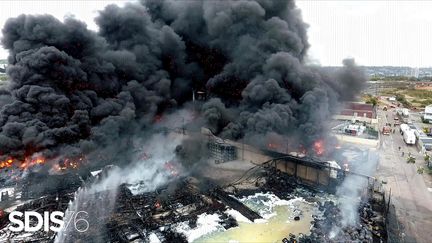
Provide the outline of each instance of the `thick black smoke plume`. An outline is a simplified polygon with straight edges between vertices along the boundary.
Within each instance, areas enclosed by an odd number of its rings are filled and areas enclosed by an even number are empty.
[[[322,124],[335,110],[339,102],[352,99],[363,83],[364,76],[351,60],[344,61],[344,68],[335,73],[326,73],[319,68],[305,65],[305,56],[309,46],[306,33],[307,26],[302,20],[300,12],[293,1],[257,0],[253,1],[154,1],[126,4],[123,8],[113,5],[106,7],[95,20],[99,27],[98,33],[88,30],[84,22],[68,17],[62,22],[49,15],[24,15],[8,20],[3,29],[2,45],[9,51],[9,65],[7,70],[10,80],[7,87],[1,86],[0,145],[2,156],[25,156],[38,151],[52,157],[62,153],[75,154],[88,154],[97,150],[108,151],[112,154],[131,150],[130,135],[140,135],[145,131],[150,131],[158,117],[183,108],[192,98],[192,92],[205,91],[208,100],[201,108],[201,114],[210,129],[221,136],[234,139],[244,138],[253,140],[271,133],[300,137],[306,144],[322,135]]]

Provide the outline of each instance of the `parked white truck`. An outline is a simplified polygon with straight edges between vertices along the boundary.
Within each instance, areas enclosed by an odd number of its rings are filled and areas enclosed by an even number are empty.
[[[413,130],[409,129],[409,130],[404,131],[403,135],[403,139],[406,144],[408,145],[412,145],[416,143],[416,138],[415,134]]]
[[[405,117],[409,117],[409,109],[405,108],[403,108],[402,111],[402,116]]]
[[[406,131],[410,130],[410,127],[406,124],[401,124],[400,127],[400,133],[403,135]]]

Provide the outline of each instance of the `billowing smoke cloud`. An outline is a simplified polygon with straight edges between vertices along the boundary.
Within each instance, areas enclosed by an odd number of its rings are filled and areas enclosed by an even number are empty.
[[[351,226],[355,226],[359,224],[359,215],[358,211],[362,196],[366,195],[365,191],[368,187],[369,179],[365,176],[373,177],[375,171],[378,163],[378,156],[374,150],[370,150],[366,148],[361,148],[351,149],[353,148],[345,150],[342,155],[348,161],[350,161],[351,167],[348,169],[355,174],[348,174],[341,185],[337,189],[336,193],[339,197],[339,205],[341,216],[341,227],[335,226],[331,229],[330,236],[332,238],[338,235],[343,227]]]
[[[98,33],[88,30],[84,22],[68,17],[62,22],[49,15],[24,15],[8,20],[3,29],[2,45],[10,52],[7,72],[10,78],[10,84],[0,92],[2,98],[0,116],[0,146],[2,155],[23,156],[38,152],[51,156],[62,154],[92,154],[96,151],[109,151],[109,155],[125,158],[132,147],[130,139],[134,136],[143,136],[152,129],[157,118],[183,108],[191,101],[193,92],[204,91],[208,100],[200,109],[205,124],[215,133],[227,138],[255,140],[270,133],[301,137],[306,144],[323,135],[322,123],[336,110],[338,102],[352,99],[363,83],[364,77],[351,60],[344,61],[344,68],[335,73],[328,73],[319,68],[305,65],[306,54],[309,46],[306,34],[307,25],[303,22],[299,10],[292,1],[155,1],[126,4],[123,8],[113,5],[106,7],[95,20],[99,27]]]

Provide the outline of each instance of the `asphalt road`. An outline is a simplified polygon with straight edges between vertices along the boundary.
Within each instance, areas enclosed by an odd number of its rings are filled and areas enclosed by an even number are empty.
[[[378,178],[388,183],[383,185],[387,191],[391,190],[391,202],[394,206],[397,222],[389,222],[394,226],[400,228],[402,232],[399,236],[400,242],[432,242],[432,183],[429,175],[422,175],[417,173],[417,168],[424,165],[424,159],[415,146],[407,146],[399,132],[399,127],[396,127],[396,132],[389,135],[381,135],[381,145],[379,151],[380,160],[376,174]],[[379,124],[380,130],[384,124],[388,122],[393,124],[393,109],[386,111],[378,110]],[[406,163],[408,153],[411,153],[416,159],[416,164]],[[405,151],[405,156],[401,157],[401,151]]]

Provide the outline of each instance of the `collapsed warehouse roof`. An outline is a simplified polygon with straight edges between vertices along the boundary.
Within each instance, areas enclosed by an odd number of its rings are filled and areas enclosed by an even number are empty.
[[[309,234],[291,235],[287,233],[286,240],[298,240],[306,242],[352,240],[367,240],[376,239],[380,241],[385,240],[385,226],[382,214],[382,200],[367,202],[367,197],[363,198],[359,211],[361,220],[358,226],[342,227],[339,222],[341,215],[336,202],[324,192],[317,191],[310,188],[305,189],[291,176],[278,170],[274,167],[267,167],[257,172],[254,178],[257,183],[251,185],[253,189],[242,189],[238,187],[235,191],[228,188],[221,188],[212,182],[202,178],[179,178],[153,191],[134,195],[129,188],[134,185],[122,184],[115,194],[115,199],[110,198],[112,191],[101,191],[89,198],[90,201],[85,203],[87,210],[99,207],[106,207],[107,201],[114,201],[113,211],[103,217],[89,217],[89,222],[93,227],[84,233],[69,232],[64,242],[73,242],[77,240],[82,240],[106,242],[146,242],[155,237],[162,242],[187,242],[187,237],[176,229],[177,223],[186,222],[190,229],[197,228],[196,223],[199,215],[217,213],[220,217],[219,223],[226,229],[238,226],[237,220],[231,215],[226,213],[227,208],[235,209],[251,221],[263,217],[235,198],[239,198],[259,192],[266,192],[275,193],[279,198],[289,200],[300,197],[309,202],[317,205],[318,212],[313,215],[313,223]],[[72,186],[70,191],[63,191],[53,194],[48,193],[44,196],[23,204],[16,209],[20,211],[66,210],[74,196]],[[5,226],[0,232],[5,237],[12,239],[47,241],[54,241],[55,235],[51,232],[38,232],[26,238],[18,233],[9,232]],[[249,180],[241,183],[252,184]],[[336,228],[338,235],[333,235]]]
[[[164,240],[178,238],[180,242],[185,240],[192,241],[200,238],[190,236],[188,232],[199,230],[203,215],[216,215],[214,231],[224,232],[227,228],[238,226],[235,231],[241,231],[245,227],[239,219],[246,218],[249,224],[270,220],[274,224],[274,219],[265,217],[265,212],[243,200],[244,197],[262,193],[270,193],[281,200],[289,201],[301,197],[314,208],[301,215],[294,212],[289,213],[299,217],[299,222],[307,230],[295,232],[295,239],[317,239],[329,241],[339,239],[376,239],[385,240],[385,228],[382,204],[382,199],[368,203],[368,196],[374,195],[374,191],[366,190],[353,203],[356,214],[361,215],[359,222],[353,225],[333,224],[331,220],[341,223],[346,216],[339,199],[333,198],[325,191],[342,185],[347,176],[354,175],[355,170],[348,172],[331,166],[325,161],[305,156],[295,156],[273,151],[257,149],[227,140],[222,140],[223,149],[219,146],[210,153],[202,168],[186,177],[187,171],[168,152],[177,150],[176,144],[167,146],[167,142],[190,135],[173,133],[161,140],[166,148],[158,150],[155,143],[148,143],[155,148],[147,147],[138,154],[139,160],[136,166],[122,168],[115,166],[109,166],[90,172],[66,170],[61,174],[45,174],[41,171],[27,174],[21,186],[16,186],[15,195],[10,195],[10,201],[17,200],[16,195],[26,195],[19,199],[19,210],[40,210],[44,209],[66,211],[66,220],[69,211],[85,210],[91,213],[90,224],[97,226],[82,235],[76,232],[64,231],[58,234],[39,232],[31,236],[27,235],[28,239],[45,239],[58,242],[73,242],[78,239],[98,239],[102,242],[121,242],[146,241],[150,238]],[[37,188],[30,185],[38,184],[43,176],[60,187]],[[226,155],[236,154],[235,160],[222,163],[215,163],[214,158],[221,158]],[[24,235],[10,232],[5,226],[1,233],[12,239],[19,239]],[[258,164],[245,162],[252,154],[258,158],[272,158],[268,161],[262,160]],[[138,173],[140,179],[129,181],[131,173]],[[285,230],[286,234],[277,237],[290,239],[289,230]],[[265,203],[267,199],[258,196],[258,204]],[[214,140],[198,140],[206,146]],[[363,151],[347,151],[365,156]],[[274,226],[287,223],[285,219]],[[333,169],[337,172],[336,176],[332,176]],[[309,211],[313,214],[305,217]],[[365,163],[358,163],[364,168]],[[284,212],[291,212],[286,207]],[[145,153],[152,150],[154,154]],[[238,213],[231,215],[232,210]],[[294,210],[300,210],[297,205]],[[208,233],[209,237],[215,233]]]

